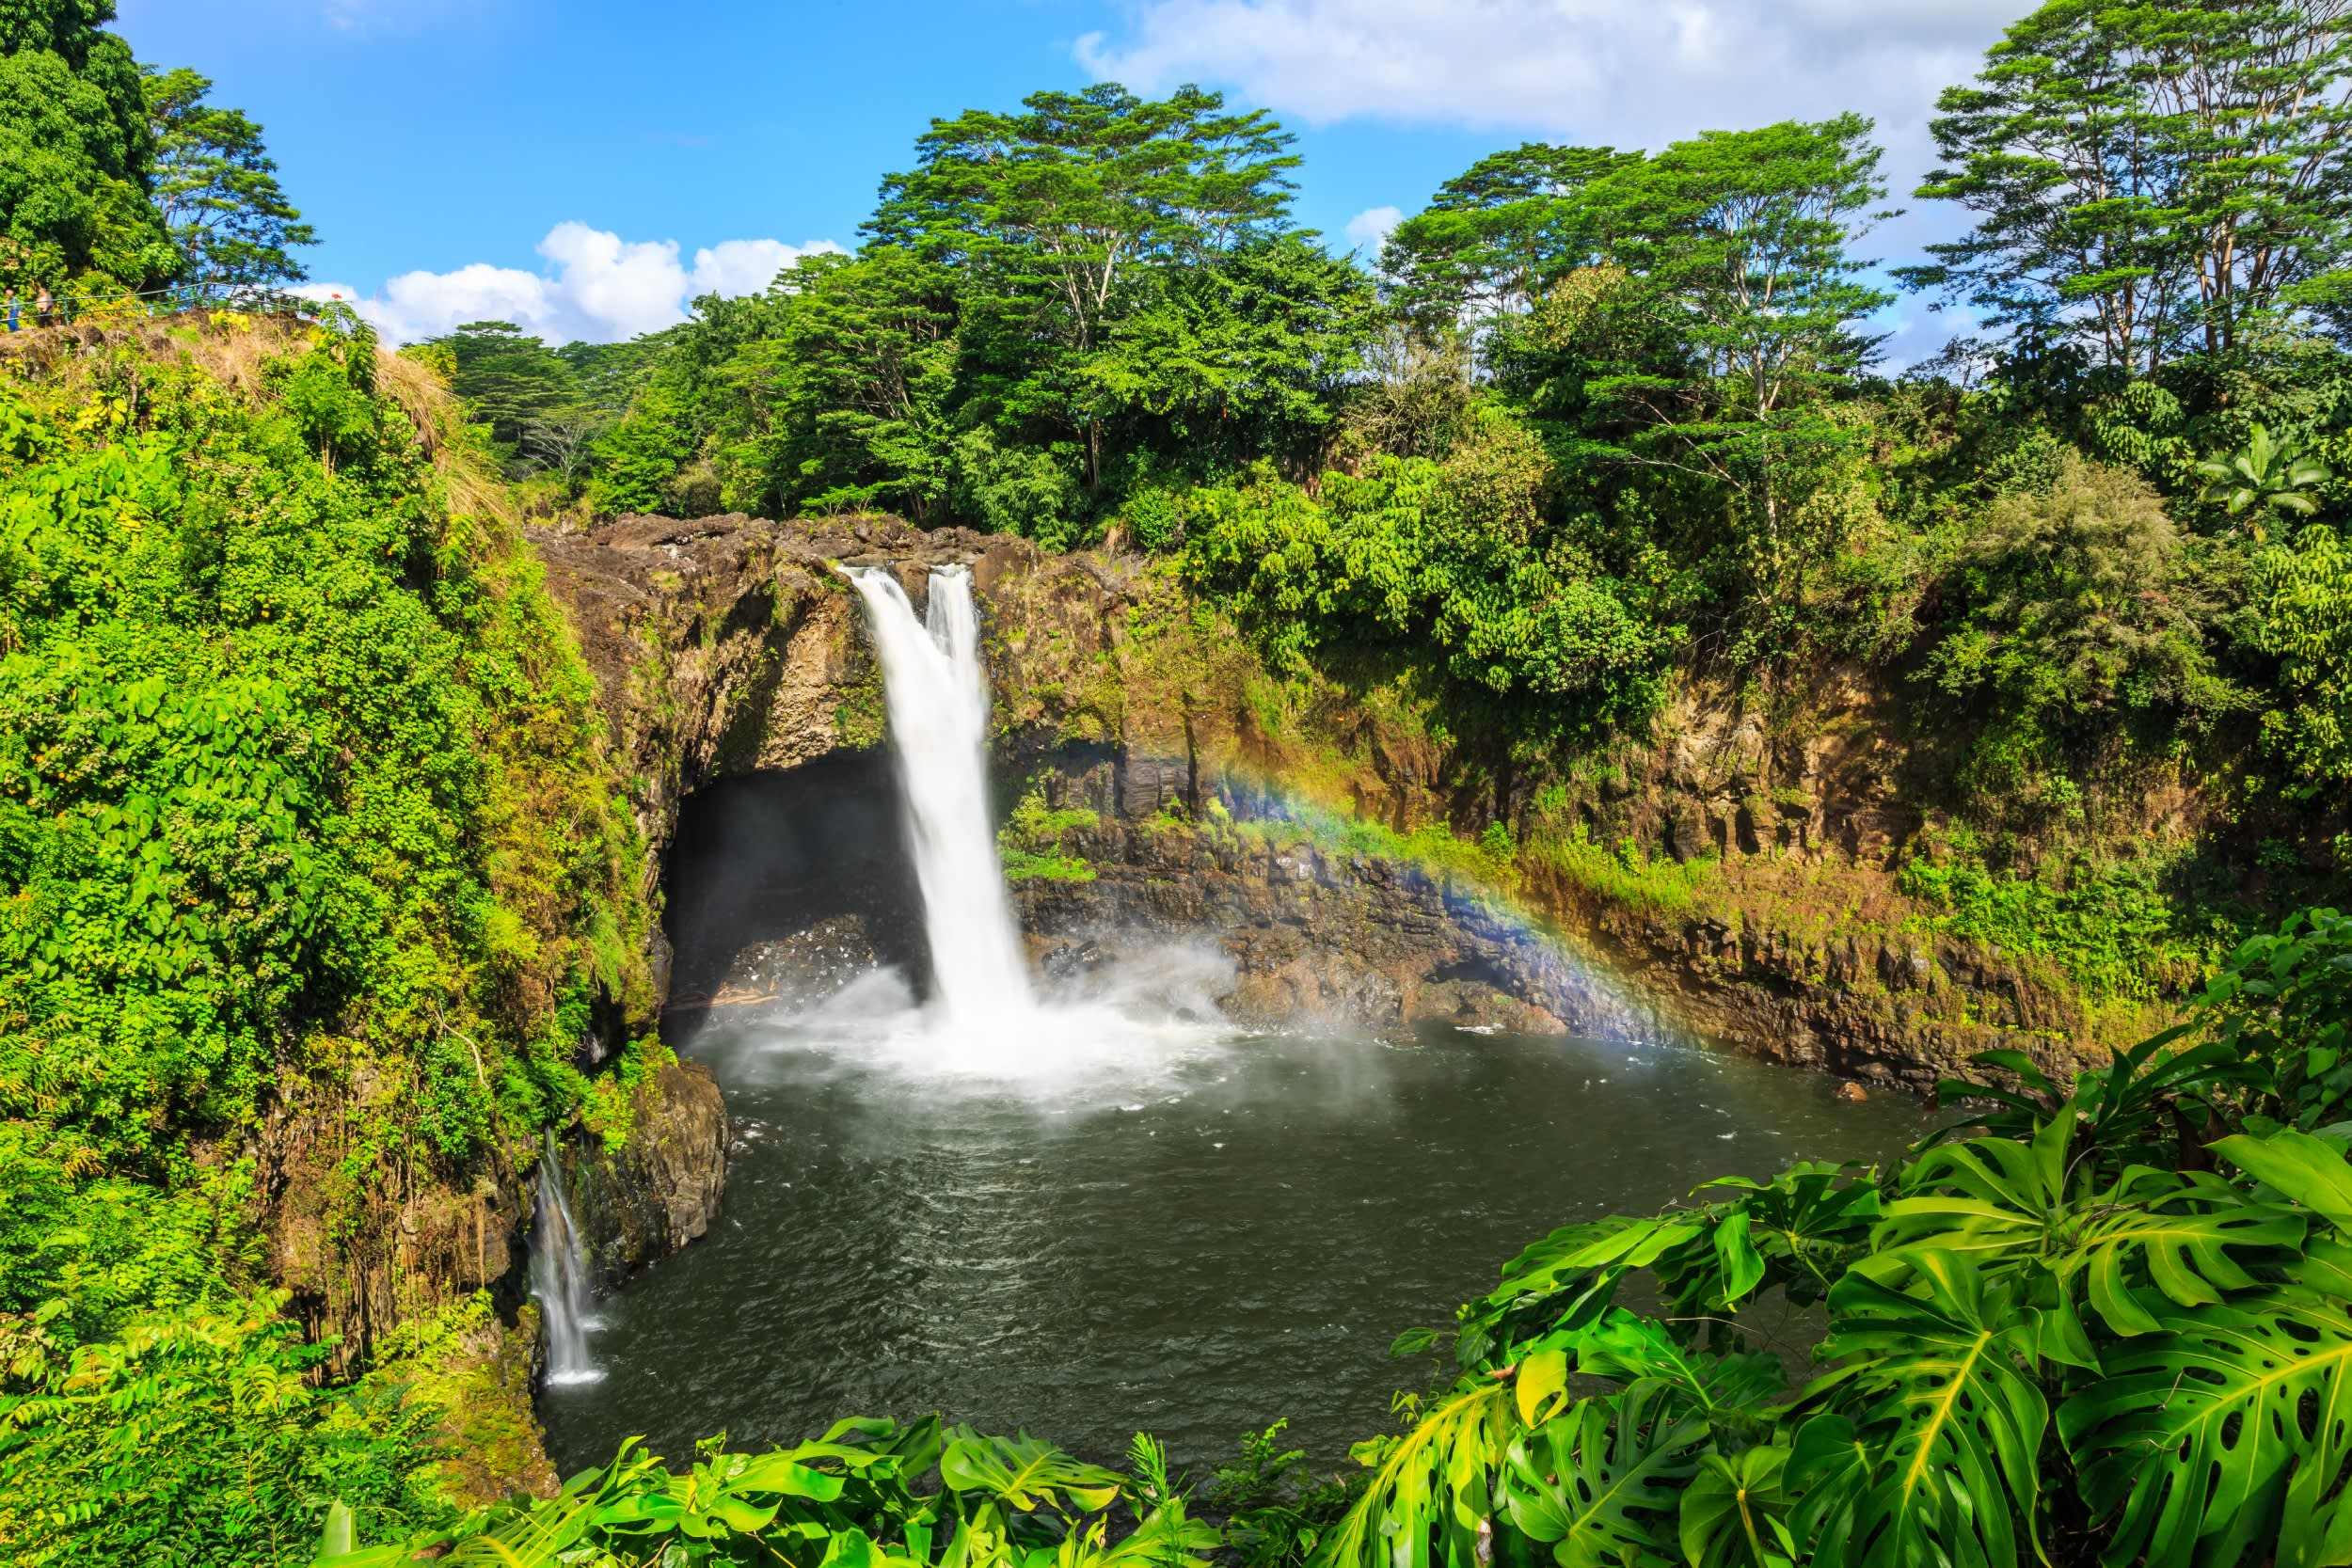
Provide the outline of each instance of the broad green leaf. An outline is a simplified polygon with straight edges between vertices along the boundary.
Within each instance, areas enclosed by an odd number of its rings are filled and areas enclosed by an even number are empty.
[[[1013,1439],[988,1437],[961,1427],[954,1432],[939,1462],[942,1481],[952,1491],[985,1495],[1017,1513],[1062,1506],[1066,1499],[1087,1513],[1107,1508],[1125,1484],[1119,1473],[1076,1460],[1052,1445],[1025,1434]]]
[[[1539,1413],[1546,1411],[1565,1389],[1568,1362],[1566,1350],[1556,1348],[1533,1352],[1521,1359],[1515,1381],[1517,1409],[1522,1423],[1531,1427],[1539,1424]]]
[[[1502,1383],[1482,1379],[1445,1397],[1401,1438],[1359,1446],[1353,1451],[1375,1470],[1363,1494],[1323,1540],[1318,1561],[1340,1568],[1478,1568],[1480,1523],[1490,1516],[1494,1504],[1492,1481],[1513,1430],[1509,1392]]]
[[[2276,1539],[2281,1564],[2334,1564],[2352,1537],[2352,1519],[2335,1485],[2352,1450],[2352,1324],[2341,1307],[2280,1290],[2222,1305],[2185,1309],[2152,1304],[2160,1330],[2141,1335],[2107,1358],[2108,1376],[2076,1393],[2058,1409],[2058,1431],[2080,1469],[2082,1495],[2113,1531],[2104,1561],[2144,1562],[2151,1568],[2224,1568]]]
[[[2018,1363],[2031,1354],[2033,1328],[1963,1258],[1922,1249],[1911,1257],[1919,1295],[1904,1294],[1856,1270],[1832,1291],[1833,1332],[1822,1353],[1842,1364],[1808,1390],[1807,1401],[1827,1403],[1854,1423],[1857,1441],[1877,1454],[1867,1490],[1855,1500],[1845,1560],[1870,1568],[1899,1568],[1938,1560],[2007,1564],[2041,1551],[2032,1528],[2041,1497],[2038,1454],[2048,1414],[2042,1395]]]
[[[2154,1288],[2175,1306],[2193,1307],[2219,1302],[2225,1292],[2251,1288],[2256,1280],[2227,1253],[2230,1247],[2292,1247],[2302,1241],[2306,1226],[2302,1216],[2277,1207],[2245,1203],[2216,1181],[2222,1206],[2199,1213],[2123,1209],[2091,1221],[2080,1236],[2075,1256],[2064,1265],[2066,1273],[2087,1272],[2090,1301],[2110,1330],[2124,1337],[2153,1331],[2156,1323],[2134,1297],[2131,1264],[2140,1264]]]
[[[1724,1275],[1724,1288],[1716,1305],[1730,1307],[1747,1296],[1763,1281],[1767,1265],[1750,1239],[1750,1219],[1745,1210],[1736,1210],[1716,1227],[1712,1243]]]
[[[1686,1560],[1710,1568],[1789,1568],[1794,1554],[1784,1520],[1791,1500],[1783,1483],[1791,1452],[1786,1448],[1757,1446],[1729,1457],[1711,1451],[1700,1456],[1698,1471],[1683,1493],[1679,1513],[1678,1540]]]
[[[1696,1470],[1696,1449],[1706,1441],[1707,1425],[1695,1416],[1676,1417],[1661,1386],[1643,1383],[1613,1398],[1587,1400],[1510,1445],[1502,1489],[1503,1505],[1513,1525],[1530,1539],[1550,1546],[1561,1568],[1601,1568],[1638,1554],[1669,1551],[1679,1486]]]
[[[1797,1501],[1788,1519],[1792,1536],[1812,1562],[1830,1568],[1847,1562],[1855,1521],[1863,1501],[1872,1494],[1872,1480],[1880,1454],[1862,1441],[1852,1419],[1834,1412],[1812,1417],[1798,1431],[1783,1482],[1798,1490]]]
[[[1676,1399],[1708,1416],[1748,1405],[1783,1390],[1785,1374],[1776,1357],[1756,1354],[1721,1354],[1684,1348],[1659,1321],[1618,1308],[1600,1323],[1584,1333],[1579,1339],[1577,1370],[1585,1374],[1615,1378],[1629,1383],[1656,1382]]]
[[[2283,1129],[2263,1141],[2241,1133],[2219,1139],[2211,1148],[2273,1190],[2324,1216],[2340,1230],[2352,1235],[2352,1164],[2328,1141],[2290,1129]]]

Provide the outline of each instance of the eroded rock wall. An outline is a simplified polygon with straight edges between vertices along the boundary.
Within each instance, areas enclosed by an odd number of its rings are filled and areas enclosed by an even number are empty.
[[[569,607],[599,679],[614,735],[639,777],[639,820],[656,849],[670,842],[682,797],[718,778],[787,768],[882,740],[882,693],[839,564],[887,564],[920,604],[929,570],[950,562],[973,569],[993,685],[999,777],[1058,806],[1086,806],[1122,837],[1093,846],[1094,890],[1024,890],[1025,913],[1041,927],[1207,917],[1228,933],[1258,927],[1229,866],[1155,867],[1136,825],[1202,817],[1213,798],[1242,818],[1283,815],[1285,799],[1304,798],[1403,832],[1437,821],[1472,834],[1502,821],[1530,847],[1581,830],[1586,842],[1708,864],[1703,895],[1669,902],[1630,895],[1534,853],[1522,857],[1519,893],[1529,906],[1617,969],[1675,1024],[1753,1053],[1918,1086],[1989,1046],[2021,1047],[2061,1069],[2149,1022],[2142,1015],[2087,1009],[2050,967],[1965,942],[1917,938],[1919,911],[1896,891],[1891,860],[1921,822],[1911,780],[1919,741],[1897,694],[1835,667],[1764,704],[1687,682],[1650,738],[1541,770],[1474,752],[1392,688],[1301,689],[1271,679],[1240,638],[1186,596],[1163,562],[1095,554],[1046,556],[1023,541],[954,530],[927,534],[888,517],[780,524],[742,518],[626,518],[591,533],[543,539],[551,587]],[[1279,917],[1235,955],[1247,976],[1353,974],[1336,956],[1382,933]],[[1334,983],[1375,1012],[1418,992],[1395,975]],[[1520,1000],[1569,1024],[1597,1015],[1530,992]]]
[[[717,1218],[725,1180],[729,1123],[723,1097],[707,1066],[680,1060],[655,1073],[635,1097],[628,1137],[615,1148],[584,1130],[558,1144],[566,1196],[594,1275],[608,1287],[679,1250],[705,1234]]]
[[[1656,1039],[1679,1034],[1661,1010],[1479,889],[1406,862],[1332,850],[1302,829],[1270,824],[1197,826],[1168,819],[1156,807],[1137,819],[1113,818],[1062,834],[1058,847],[1088,865],[1085,879],[1029,879],[1014,884],[1015,906],[1044,972],[1075,971],[1116,983],[1119,970],[1150,962],[1155,945],[1201,942],[1232,965],[1216,1003],[1245,1026],[1274,1029],[1332,1024],[1397,1032],[1425,1022],[1610,1038]]]

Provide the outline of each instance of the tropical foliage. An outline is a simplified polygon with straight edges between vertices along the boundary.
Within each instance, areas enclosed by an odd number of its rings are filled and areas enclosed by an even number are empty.
[[[310,1267],[328,1280],[395,1219],[402,1191],[434,1180],[465,1192],[546,1126],[599,1104],[644,1053],[628,1044],[593,1083],[574,1059],[604,1013],[647,1007],[636,837],[606,764],[586,675],[502,499],[468,452],[444,394],[343,316],[299,328],[226,320],[185,327],[161,345],[122,335],[0,386],[0,1537],[55,1561],[282,1561],[305,1549],[315,1501],[328,1491],[407,1523],[439,1516],[429,1470],[440,1413],[413,1398],[391,1344],[309,1342],[274,1281],[255,1148],[269,1119],[325,1115],[339,1144]],[[369,1380],[327,1389],[320,1378],[373,1367]]]

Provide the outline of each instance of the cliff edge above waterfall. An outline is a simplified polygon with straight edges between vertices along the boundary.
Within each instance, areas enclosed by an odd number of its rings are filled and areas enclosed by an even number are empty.
[[[1019,539],[865,516],[784,523],[730,515],[691,520],[632,516],[587,531],[533,536],[593,669],[655,875],[685,798],[718,782],[870,752],[882,739],[879,676],[839,564],[888,565],[917,602],[935,565],[972,569],[995,699],[993,747],[1006,797],[1060,821],[1039,852],[1097,872],[1095,882],[1031,887],[1016,856],[1018,895],[1033,928],[1073,929],[1120,886],[1174,885],[1166,907],[1221,908],[1216,871],[1156,859],[1148,830],[1227,815],[1290,821],[1299,837],[1374,833],[1398,863],[1440,863],[1521,908],[1618,973],[1669,1025],[1760,1055],[1922,1086],[1977,1050],[2012,1046],[2061,1069],[2150,1026],[2190,976],[2154,974],[2138,989],[2091,988],[2063,955],[2020,953],[1958,924],[1902,870],[1931,816],[1901,787],[1911,731],[1898,696],[1843,670],[1779,693],[1772,710],[1688,682],[1647,738],[1521,770],[1498,800],[1493,768],[1431,703],[1393,678],[1349,689],[1270,667],[1211,603],[1186,592],[1170,562],[1104,552],[1049,553]]]

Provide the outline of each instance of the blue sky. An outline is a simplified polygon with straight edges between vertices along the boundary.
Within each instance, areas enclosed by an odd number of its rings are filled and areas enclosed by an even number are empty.
[[[719,0],[119,0],[118,27],[144,61],[193,66],[216,79],[216,96],[262,120],[289,189],[325,241],[308,259],[315,279],[353,291],[395,336],[418,335],[483,314],[508,314],[551,338],[625,336],[675,320],[693,291],[755,289],[801,245],[853,243],[882,174],[903,166],[930,118],[1110,77],[1153,91],[1191,79],[1278,114],[1300,137],[1298,217],[1345,244],[1370,236],[1481,153],[1535,136],[1649,146],[1700,130],[1861,109],[1878,117],[1899,196],[1928,163],[1923,125],[1936,87],[1963,79],[2026,0],[973,0],[961,4]],[[1950,220],[1926,212],[1889,224],[1871,248],[1899,261]],[[1907,304],[1885,324],[1910,338],[1929,330]]]

